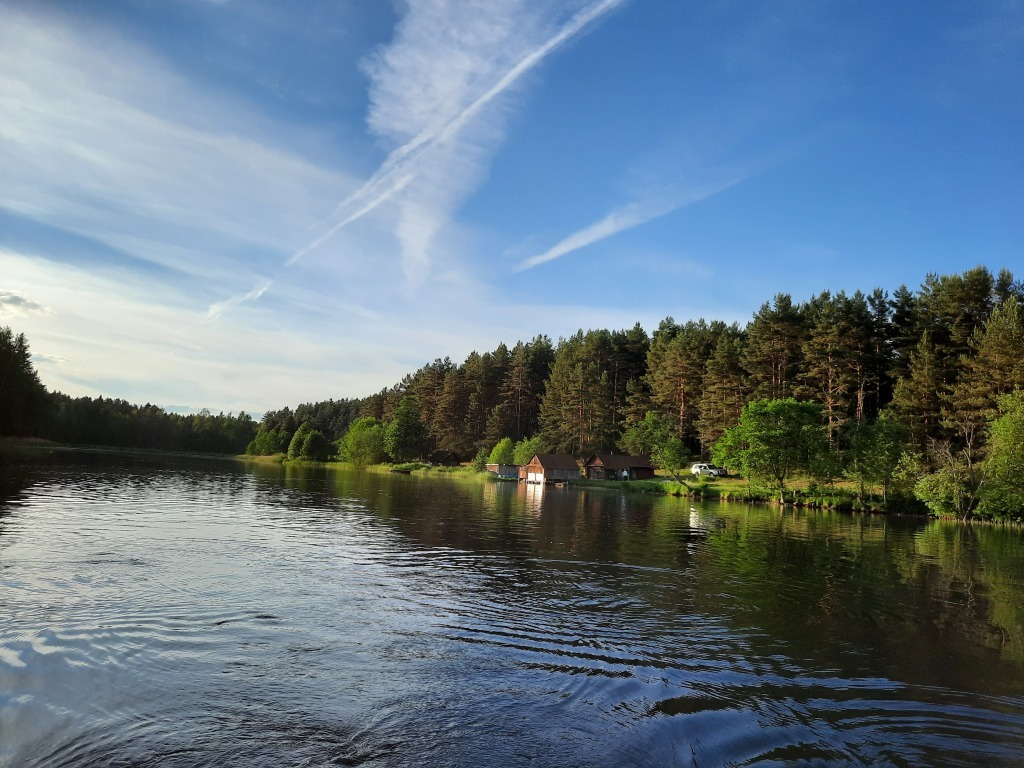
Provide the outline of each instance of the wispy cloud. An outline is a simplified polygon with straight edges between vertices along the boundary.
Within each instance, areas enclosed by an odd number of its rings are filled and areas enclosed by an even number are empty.
[[[38,365],[67,365],[74,361],[70,358],[65,356],[57,355],[38,354],[34,353],[32,355],[32,361]]]
[[[207,314],[207,320],[213,320],[218,318],[226,309],[234,307],[246,302],[257,300],[267,292],[273,283],[271,280],[264,280],[250,291],[245,293],[233,296],[223,301],[212,304],[209,308]]]
[[[260,277],[260,262],[276,264],[293,247],[296,233],[322,219],[328,209],[323,201],[353,184],[346,175],[305,159],[296,148],[307,138],[264,116],[252,105],[185,80],[167,62],[107,28],[76,18],[73,22],[52,9],[31,13],[0,5],[0,111],[5,117],[0,123],[0,207],[13,215],[87,239],[98,249],[113,249],[142,265],[156,264],[187,279],[230,284]],[[225,258],[242,251],[245,259]]]
[[[371,78],[370,129],[381,138],[400,142],[368,180],[335,208],[333,225],[286,261],[292,264],[344,228],[411,187],[401,204],[396,232],[402,248],[402,262],[407,281],[415,287],[424,280],[430,266],[430,245],[453,207],[471,190],[490,156],[488,149],[501,137],[502,111],[487,109],[553,52],[625,0],[602,0],[587,5],[560,23],[552,24],[544,9],[524,1],[504,3],[480,2],[469,8],[437,0],[413,4],[399,27],[394,41],[364,65]]]
[[[30,314],[53,314],[51,309],[39,303],[19,294],[9,291],[0,291],[0,315],[20,315],[24,316]]]
[[[514,270],[524,271],[582,249],[627,230],[631,229],[722,192],[739,182],[741,178],[731,178],[681,193],[665,195],[641,201],[633,201],[610,212],[599,220],[569,235],[548,249],[524,260]]]

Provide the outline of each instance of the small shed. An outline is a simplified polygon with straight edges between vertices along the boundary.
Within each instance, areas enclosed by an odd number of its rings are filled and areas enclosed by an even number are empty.
[[[652,479],[656,475],[649,457],[594,453],[583,463],[583,474],[588,479],[631,480]]]
[[[575,458],[570,455],[552,454],[535,454],[527,465],[520,469],[520,479],[524,479],[529,483],[571,482],[579,480],[580,476],[579,466]]]
[[[505,464],[487,463],[486,470],[491,473],[496,474],[499,478],[508,479],[517,479],[519,471],[518,465]]]
[[[459,466],[460,462],[458,456],[452,451],[439,450],[432,453],[428,458],[429,463],[438,466],[446,466],[450,467]]]

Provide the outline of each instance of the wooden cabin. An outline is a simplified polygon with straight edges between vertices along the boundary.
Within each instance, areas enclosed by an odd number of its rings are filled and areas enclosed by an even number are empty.
[[[531,483],[573,482],[580,479],[580,472],[578,463],[572,455],[549,454],[535,454],[527,464],[520,468],[519,475],[521,480]]]
[[[583,463],[583,474],[588,479],[627,480],[653,479],[656,474],[649,458],[645,456],[634,456],[594,453]]]
[[[517,479],[519,472],[519,467],[516,465],[506,464],[488,463],[485,470],[494,474],[503,479]]]
[[[439,450],[432,453],[428,458],[429,463],[436,466],[456,467],[460,464],[458,456],[453,451],[447,451]]]

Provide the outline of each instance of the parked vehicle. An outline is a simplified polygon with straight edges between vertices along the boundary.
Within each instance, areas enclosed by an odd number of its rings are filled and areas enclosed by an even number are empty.
[[[724,476],[728,473],[725,469],[716,465],[707,463],[696,463],[691,468],[691,474],[699,476],[708,476],[717,477]]]

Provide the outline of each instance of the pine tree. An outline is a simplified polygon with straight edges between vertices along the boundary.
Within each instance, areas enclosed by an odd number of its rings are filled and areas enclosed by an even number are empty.
[[[646,379],[651,392],[651,400],[662,415],[672,423],[675,436],[694,445],[699,443],[696,426],[704,380],[705,367],[715,348],[718,336],[726,331],[723,323],[715,323],[710,326],[702,319],[676,327],[669,317],[655,335],[648,356],[648,371]]]
[[[924,447],[929,439],[941,436],[940,407],[946,387],[930,335],[925,333],[910,357],[908,374],[896,382],[891,408],[897,419],[907,426],[915,443]]]
[[[805,336],[802,309],[793,305],[792,298],[787,294],[778,294],[771,306],[766,302],[754,316],[753,321],[747,326],[747,342],[744,353],[743,364],[748,373],[751,387],[751,396],[755,399],[781,399],[793,396],[797,385],[796,378],[801,357],[801,345]]]
[[[958,383],[946,401],[946,412],[969,412],[975,415],[979,423],[993,419],[997,413],[997,401],[1000,396],[1024,387],[1024,306],[1012,295],[994,309],[983,329],[976,330],[971,343],[971,354],[962,358],[963,372]]]
[[[741,362],[743,339],[738,329],[734,328],[730,332],[720,336],[714,354],[707,362],[703,379],[703,392],[698,427],[702,453],[706,453],[725,431],[738,423],[744,405],[747,401],[747,387],[745,375]]]
[[[36,433],[42,429],[45,411],[49,402],[45,388],[40,381],[31,360],[28,342],[24,334],[15,335],[9,327],[1,327],[0,332],[0,435],[26,435]]]
[[[542,401],[540,415],[541,433],[545,442],[556,452],[581,454],[610,447],[614,444],[611,427],[610,384],[607,370],[602,370],[599,358],[595,359],[593,352],[601,348],[600,340],[588,339],[582,330],[568,339],[560,340]]]
[[[839,431],[851,415],[851,406],[855,404],[857,420],[862,419],[868,372],[867,340],[870,327],[869,312],[864,296],[858,293],[850,299],[842,291],[834,297],[826,291],[811,300],[805,309],[807,335],[802,345],[803,365],[798,377],[801,383],[797,391],[801,397],[820,403],[823,407],[829,444],[835,448]]]

